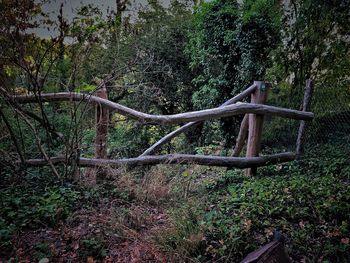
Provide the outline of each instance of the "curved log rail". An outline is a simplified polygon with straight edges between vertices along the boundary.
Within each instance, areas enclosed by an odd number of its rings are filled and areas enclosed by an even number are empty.
[[[151,154],[163,145],[172,139],[180,134],[185,132],[195,127],[201,123],[203,122],[201,121],[197,121],[195,122],[191,122],[186,124],[167,134],[142,153],[139,157],[149,155]],[[219,106],[221,107],[233,104],[246,97],[256,90],[257,87],[255,83],[248,88],[239,94],[227,101],[221,105]]]
[[[68,92],[40,94],[40,102],[36,94],[14,96],[8,99],[18,103],[36,103],[43,102],[72,101],[91,103],[138,121],[145,124],[171,124],[188,123],[183,126],[168,134],[146,150],[143,154],[136,158],[116,159],[109,159],[97,158],[93,159],[85,158],[78,158],[75,160],[80,167],[110,167],[131,166],[163,164],[194,164],[210,166],[218,166],[243,168],[254,168],[278,163],[291,161],[296,159],[296,154],[291,152],[277,154],[265,156],[258,156],[258,154],[252,156],[240,157],[207,156],[201,155],[177,154],[173,154],[154,156],[147,155],[153,152],[162,145],[181,133],[186,131],[204,121],[219,118],[227,117],[242,114],[270,115],[294,119],[304,121],[312,120],[314,116],[312,112],[308,112],[309,107],[303,107],[303,111],[289,109],[261,104],[249,103],[240,103],[238,101],[249,95],[254,96],[265,89],[265,82],[257,81],[244,91],[216,108],[170,115],[153,115],[137,111],[122,105],[103,98],[87,94]],[[49,164],[60,164],[71,165],[72,161],[63,156],[59,156],[48,159],[33,159],[25,160],[26,166],[45,166]]]
[[[288,153],[283,153],[266,156],[245,158],[241,157],[231,157],[200,155],[178,154],[174,154],[155,156],[145,156],[133,158],[121,159],[98,159],[80,158],[77,160],[80,167],[111,167],[132,166],[130,167],[145,165],[168,164],[194,164],[210,166],[216,166],[242,168],[265,166],[278,163],[291,161],[295,159],[295,153],[287,152]],[[29,166],[36,167],[47,166],[48,164],[45,159],[30,159],[25,161],[25,164]],[[70,162],[63,156],[50,158],[50,162],[55,165],[62,164],[70,165]]]
[[[259,114],[263,115],[265,114],[299,120],[312,120],[314,116],[312,112],[307,112],[260,104],[242,103],[236,103],[231,105],[198,111],[194,111],[190,112],[171,115],[154,115],[143,113],[114,102],[96,96],[79,93],[61,92],[63,93],[51,93],[41,94],[40,98],[42,102],[71,101],[80,101],[91,102],[102,106],[111,111],[115,111],[120,114],[143,123],[156,124],[174,124],[197,121],[201,121],[249,113]],[[36,95],[20,95],[12,97],[12,98],[19,103],[29,103],[38,102]]]

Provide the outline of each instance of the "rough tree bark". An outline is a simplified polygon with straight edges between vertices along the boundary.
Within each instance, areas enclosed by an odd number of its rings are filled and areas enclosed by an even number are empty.
[[[108,128],[109,118],[109,110],[100,104],[96,104],[95,117],[96,124],[95,147],[95,159],[106,159],[107,157]],[[106,169],[90,168],[85,171],[84,176],[82,180],[85,184],[90,185],[95,185],[97,180],[97,179],[101,179],[105,178],[106,174]],[[95,91],[95,96],[104,99],[108,99],[107,89],[104,84],[103,86]]]
[[[247,147],[246,157],[255,157],[259,156],[260,146],[264,117],[264,115],[258,114],[248,114],[249,123]],[[264,104],[266,101],[268,93],[268,87],[266,82],[260,81],[253,82],[258,86],[255,92],[251,94],[251,103],[256,104]],[[246,176],[252,176],[256,175],[257,171],[257,167],[253,167],[246,170]]]
[[[115,111],[132,119],[135,119],[143,123],[160,124],[174,124],[178,123],[203,121],[211,119],[249,113],[261,115],[269,114],[270,115],[301,120],[311,120],[313,117],[313,113],[282,108],[260,104],[248,103],[237,103],[233,105],[224,105],[221,107],[199,111],[170,115],[152,115],[140,112],[111,101],[91,95],[76,93],[57,93],[55,94],[41,94],[40,101],[82,101],[91,102],[110,111]],[[161,163],[191,163],[203,165],[217,166],[236,167],[240,168],[255,167],[293,160],[295,159],[295,153],[284,153],[274,155],[261,157],[251,156],[244,158],[212,156],[184,155],[179,154],[158,156],[144,156],[136,158],[124,159],[116,160],[79,158],[79,166],[93,167],[97,166],[144,165],[151,165]],[[24,103],[37,102],[37,98],[33,95],[25,95],[21,96],[15,96],[11,98],[20,103]],[[46,165],[48,160],[37,160],[27,160],[26,164],[34,166],[39,166]],[[49,162],[60,163],[68,162],[66,158],[57,157],[55,158],[50,158]],[[255,84],[262,88],[260,82]],[[191,122],[187,127],[193,125]],[[253,102],[258,101],[253,98]],[[225,103],[229,104],[229,101]]]

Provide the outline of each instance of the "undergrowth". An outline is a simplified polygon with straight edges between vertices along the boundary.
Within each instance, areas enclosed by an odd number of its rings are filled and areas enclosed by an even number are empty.
[[[96,206],[103,198],[116,199],[127,202],[131,199],[128,193],[119,189],[108,183],[105,183],[92,188],[80,186],[72,183],[63,183],[53,179],[51,175],[44,170],[39,173],[34,173],[30,171],[22,178],[17,178],[12,175],[12,178],[7,178],[8,174],[3,178],[2,187],[0,190],[0,201],[1,205],[0,218],[0,258],[7,258],[15,253],[14,237],[19,236],[23,233],[29,231],[34,231],[40,229],[51,228],[55,229],[62,224],[70,222],[72,214],[78,209],[84,209],[88,210]],[[82,247],[87,247],[86,251],[92,251],[89,247],[90,241],[83,240]],[[39,246],[38,252],[41,246]]]
[[[123,169],[116,172],[109,180],[94,187],[86,187],[67,182],[63,183],[56,180],[44,169],[35,172],[30,169],[24,177],[12,175],[7,171],[2,178],[0,193],[1,200],[0,227],[0,258],[8,258],[16,254],[16,242],[14,238],[33,231],[45,230],[60,232],[53,238],[60,238],[67,250],[76,253],[76,259],[83,260],[90,257],[101,260],[108,258],[114,245],[134,241],[139,232],[142,236],[150,225],[155,226],[155,230],[150,234],[169,262],[238,262],[249,253],[270,241],[275,229],[280,229],[286,238],[287,251],[294,262],[350,262],[350,219],[350,188],[349,137],[345,136],[338,140],[307,148],[307,154],[303,159],[285,164],[259,168],[258,176],[254,178],[244,177],[240,170],[227,170],[194,166],[172,166],[172,170],[162,165],[133,172]],[[35,261],[44,258],[57,259],[61,253],[56,255],[51,243],[41,239],[38,234],[39,239],[34,241]]]
[[[209,262],[239,262],[248,254],[271,240],[275,229],[281,230],[286,239],[287,251],[294,262],[350,262],[350,246],[349,242],[350,234],[350,183],[349,138],[345,137],[335,142],[309,147],[307,155],[302,160],[280,165],[271,166],[259,169],[259,176],[252,178],[248,178],[242,175],[240,171],[230,170],[206,185],[206,194],[207,200],[205,204],[186,207],[187,212],[179,211],[182,217],[173,217],[179,226],[178,231],[174,230],[166,235],[167,244],[174,239],[180,242],[169,250],[178,255],[182,253],[184,261]],[[197,244],[196,250],[189,250],[191,255],[183,253],[183,248],[188,247],[187,242],[193,231],[202,234],[202,239]],[[183,222],[191,222],[191,231],[183,232]],[[197,221],[191,220],[193,214],[201,214]]]

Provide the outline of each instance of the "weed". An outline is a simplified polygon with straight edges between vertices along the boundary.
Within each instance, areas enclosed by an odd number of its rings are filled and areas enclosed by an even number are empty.
[[[39,259],[45,258],[49,258],[51,254],[49,244],[45,242],[39,242],[35,244],[36,258]]]
[[[199,223],[200,216],[201,217],[199,209],[195,209],[190,205],[186,205],[179,208],[174,209],[169,212],[170,220],[171,227],[157,234],[155,238],[160,247],[161,247],[168,252],[172,262],[180,262],[188,259],[189,258],[194,258],[200,255],[198,252],[202,250],[205,246],[205,238],[203,230]]]
[[[81,241],[80,244],[81,249],[80,250],[80,256],[83,257],[92,257],[97,259],[101,259],[107,256],[106,248],[106,244],[105,240],[100,237],[91,237]]]

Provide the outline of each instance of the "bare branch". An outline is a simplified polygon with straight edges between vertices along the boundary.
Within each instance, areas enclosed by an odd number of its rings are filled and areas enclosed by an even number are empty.
[[[37,115],[33,113],[22,108],[16,101],[11,99],[11,97],[8,93],[4,88],[0,87],[0,91],[2,91],[2,95],[8,103],[12,107],[20,111],[24,114],[30,118],[35,120],[55,138],[63,139],[63,135],[62,133],[57,131],[54,126],[48,121],[46,121]]]
[[[33,125],[26,117],[23,113],[17,110],[16,111],[22,118],[27,124],[33,132],[37,145],[40,151],[44,157],[45,162],[49,165],[52,171],[57,178],[60,178],[59,174],[56,169],[54,165],[51,161],[43,147],[41,143],[41,141],[37,131]]]
[[[0,115],[2,118],[10,134],[12,140],[14,144],[20,159],[22,165],[24,165],[25,161],[25,159],[21,149],[19,145],[18,141],[12,128],[6,117],[0,108]]]

